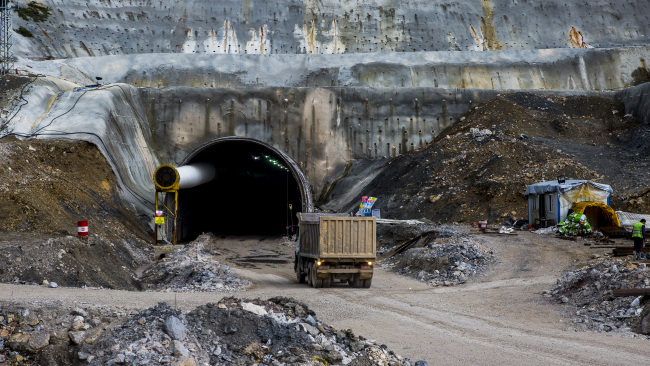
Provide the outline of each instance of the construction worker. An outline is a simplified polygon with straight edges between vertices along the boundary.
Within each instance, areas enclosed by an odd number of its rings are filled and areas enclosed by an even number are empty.
[[[643,245],[645,240],[645,226],[646,220],[642,218],[638,223],[634,224],[632,233],[632,237],[634,242],[633,257],[634,260],[641,259],[645,259],[645,255],[642,252]]]

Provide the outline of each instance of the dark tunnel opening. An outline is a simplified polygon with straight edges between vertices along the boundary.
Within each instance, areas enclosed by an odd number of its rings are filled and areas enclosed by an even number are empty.
[[[287,162],[270,148],[258,143],[246,141],[223,141],[205,147],[188,160],[185,165],[201,162],[209,162],[215,166],[217,171],[215,179],[208,183],[192,188],[179,190],[179,203],[178,240],[189,241],[206,232],[241,235],[253,234],[270,235],[277,235],[296,232],[297,228],[290,225],[297,225],[297,213],[302,211],[302,194],[301,189]]]

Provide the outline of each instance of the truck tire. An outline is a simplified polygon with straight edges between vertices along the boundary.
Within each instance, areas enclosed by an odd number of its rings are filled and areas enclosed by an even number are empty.
[[[307,285],[312,286],[312,267],[313,263],[309,263],[307,266],[307,270],[306,279]]]
[[[302,273],[300,268],[298,268],[296,272],[297,280],[298,283],[300,284],[304,284],[306,281],[306,276]]]
[[[310,270],[312,280],[311,280],[313,288],[319,288],[323,287],[323,280],[318,278],[317,277],[316,270],[316,266],[312,263],[310,263],[311,272]]]
[[[358,274],[353,274],[353,276],[351,280],[349,280],[349,286],[357,288],[359,288],[363,287],[363,280],[360,279],[360,275],[357,273]]]
[[[363,288],[370,288],[371,286],[372,278],[368,278],[370,279],[364,279],[363,282]]]
[[[323,281],[322,286],[324,288],[329,288],[331,285],[331,278],[329,278],[321,280]]]
[[[301,258],[299,257],[298,257],[296,270],[297,282],[300,284],[304,284],[306,279],[306,277],[302,270],[303,263]]]

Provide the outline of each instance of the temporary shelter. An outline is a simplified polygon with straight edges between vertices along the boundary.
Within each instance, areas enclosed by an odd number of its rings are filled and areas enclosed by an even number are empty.
[[[594,182],[586,180],[566,180],[561,183],[558,181],[550,181],[533,184],[528,186],[525,193],[528,199],[528,216],[530,224],[537,224],[543,227],[555,225],[559,222],[565,220],[570,209],[572,209],[575,203],[586,202],[598,202],[608,207],[610,195],[613,191],[609,185]],[[609,226],[615,226],[619,222],[616,218],[616,222]],[[610,209],[615,218],[617,215]],[[597,207],[602,209],[602,205]],[[597,222],[592,225],[597,226]],[[590,208],[589,212],[592,213]]]

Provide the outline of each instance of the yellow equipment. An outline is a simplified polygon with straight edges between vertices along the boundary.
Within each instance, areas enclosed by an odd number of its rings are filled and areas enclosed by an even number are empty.
[[[165,164],[158,167],[153,174],[153,179],[156,187],[155,202],[155,210],[158,211],[159,193],[174,193],[174,212],[172,212],[174,221],[173,226],[173,233],[172,244],[176,246],[176,234],[178,203],[178,194],[180,179],[180,175],[177,169],[170,165]],[[159,218],[156,221],[154,237],[154,245],[157,245],[157,235]]]

